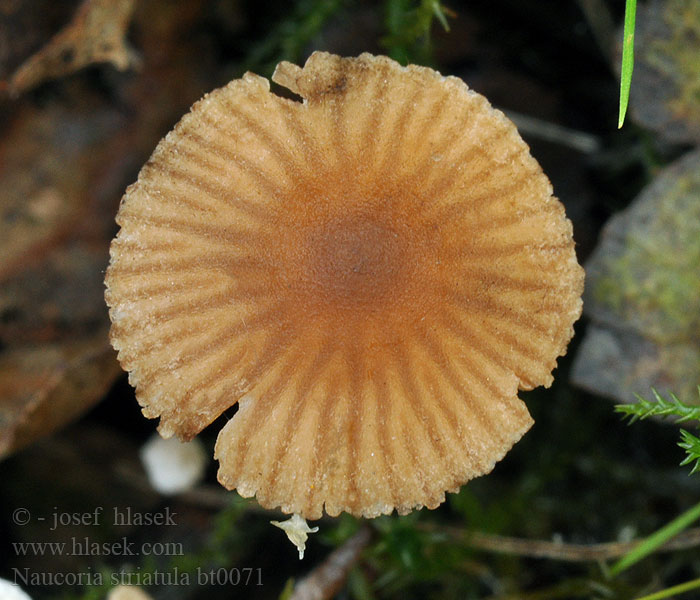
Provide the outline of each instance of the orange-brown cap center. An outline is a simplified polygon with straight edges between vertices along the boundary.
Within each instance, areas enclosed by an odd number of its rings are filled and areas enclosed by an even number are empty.
[[[308,279],[313,282],[317,292],[330,302],[342,307],[351,308],[384,299],[399,285],[406,269],[404,252],[398,238],[399,234],[387,225],[360,217],[319,224],[308,236],[309,260],[306,266]]]

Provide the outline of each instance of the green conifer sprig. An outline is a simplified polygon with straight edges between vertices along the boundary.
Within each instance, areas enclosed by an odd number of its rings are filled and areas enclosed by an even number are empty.
[[[694,464],[690,472],[692,474],[700,471],[700,438],[697,437],[685,430],[681,430],[681,441],[677,444],[686,451],[686,458],[679,464],[683,465]]]
[[[636,403],[623,404],[615,406],[615,411],[623,414],[625,418],[629,418],[630,424],[638,420],[642,420],[652,416],[667,418],[675,417],[678,423],[694,420],[700,422],[700,406],[694,406],[688,405],[679,400],[677,396],[673,393],[669,394],[669,399],[664,398],[656,390],[652,388],[654,400],[648,400],[637,394],[634,396],[640,401]],[[698,392],[700,396],[700,386],[698,386]]]
[[[658,416],[664,418],[675,418],[677,423],[692,421],[700,421],[700,406],[687,405],[677,398],[673,393],[669,394],[669,399],[665,398],[652,388],[654,400],[648,400],[639,395],[635,394],[639,402],[615,406],[615,411],[623,414],[623,418],[629,418],[630,424],[637,420],[645,419],[652,416]],[[681,430],[681,441],[677,444],[686,451],[686,458],[679,464],[686,465],[694,463],[690,474],[700,472],[700,439],[686,430]],[[700,385],[697,390],[700,396]]]

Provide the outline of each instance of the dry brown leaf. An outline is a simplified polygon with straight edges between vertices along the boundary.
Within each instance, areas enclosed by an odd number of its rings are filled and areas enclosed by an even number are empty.
[[[4,135],[0,139],[0,294],[0,419],[0,448],[5,453],[59,427],[91,406],[118,376],[118,366],[106,343],[107,316],[103,300],[103,276],[108,256],[107,246],[115,228],[113,219],[123,188],[162,134],[200,92],[202,79],[212,75],[206,59],[193,64],[190,56],[202,53],[196,41],[183,43],[183,36],[200,10],[198,1],[174,6],[166,0],[154,0],[136,12],[136,31],[147,39],[143,72],[119,79],[118,99],[92,87],[88,78],[75,77],[61,86],[62,94],[39,101],[31,100],[6,104]]]
[[[103,396],[118,374],[119,368],[112,351],[107,342],[106,330],[99,330],[92,338],[45,345],[38,347],[14,350],[0,355],[0,458],[57,429],[81,415]]]

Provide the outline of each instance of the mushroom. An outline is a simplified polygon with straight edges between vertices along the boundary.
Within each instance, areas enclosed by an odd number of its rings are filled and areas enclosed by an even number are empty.
[[[119,585],[119,586],[112,588],[107,595],[106,600],[152,600],[152,597],[141,588],[137,586],[129,585]]]
[[[581,310],[583,272],[576,259],[571,225],[549,182],[510,121],[457,78],[367,54],[350,59],[316,51],[302,68],[282,61],[271,79],[304,99],[300,102],[270,93],[268,80],[250,73],[203,97],[161,142],[123,198],[116,221],[122,228],[112,244],[106,296],[112,322],[111,339],[147,418],[160,417],[159,433],[189,440],[237,401],[239,408],[218,435],[219,482],[266,507],[312,519],[344,512],[366,517],[440,505],[448,492],[491,470],[533,422],[517,391],[551,384],[557,357],[564,353]]]
[[[158,492],[164,495],[176,495],[194,488],[203,478],[207,463],[207,455],[203,445],[197,438],[187,442],[181,442],[175,438],[164,439],[155,433],[140,449],[140,458],[151,486]]]
[[[30,596],[25,592],[22,589],[18,584],[4,579],[0,579],[0,597],[4,600],[31,600]]]

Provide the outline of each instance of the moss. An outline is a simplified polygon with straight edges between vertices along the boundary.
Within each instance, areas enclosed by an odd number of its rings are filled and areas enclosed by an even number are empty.
[[[683,344],[666,346],[659,349],[659,362],[665,366],[665,373],[667,378],[674,383],[676,394],[688,406],[700,405],[700,398],[697,391],[697,382],[700,382],[700,348],[696,345]]]
[[[700,123],[700,3],[695,0],[672,0],[666,5],[663,17],[669,31],[669,36],[665,39],[653,41],[644,51],[647,62],[674,82],[677,88],[668,104],[668,108],[675,117],[687,121]]]

